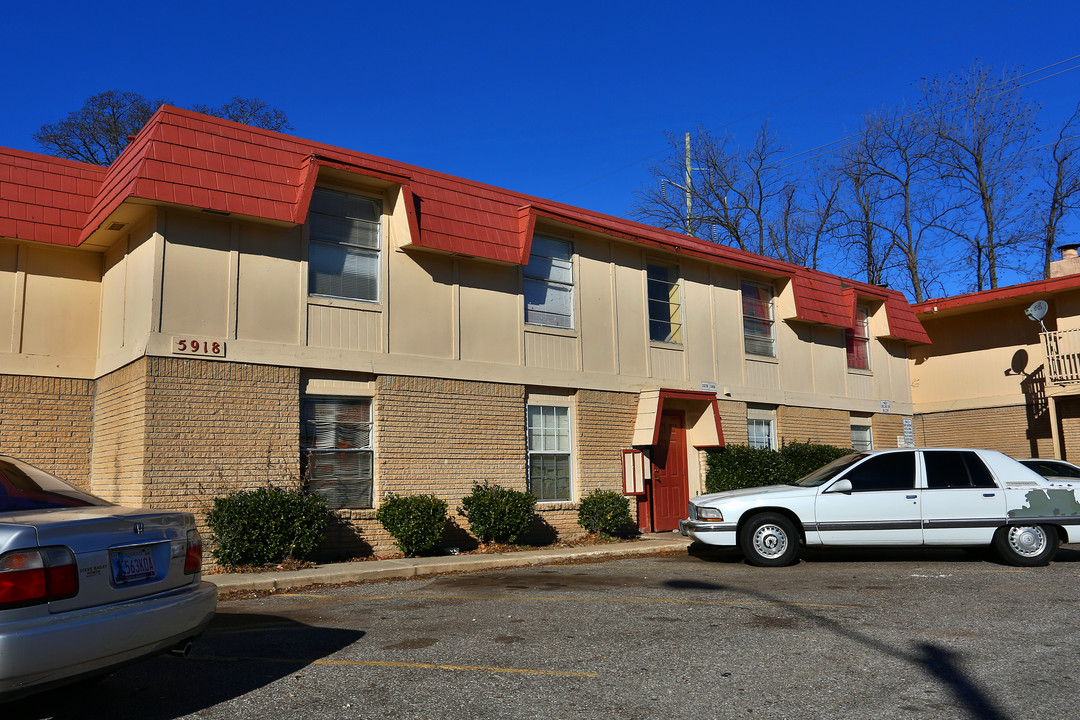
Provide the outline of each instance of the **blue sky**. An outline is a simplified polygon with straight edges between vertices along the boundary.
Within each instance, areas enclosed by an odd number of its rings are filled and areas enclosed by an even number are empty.
[[[840,139],[871,109],[915,98],[919,78],[962,71],[978,59],[995,67],[1052,68],[1035,74],[1028,95],[1041,104],[1045,123],[1059,123],[1080,99],[1079,61],[1056,64],[1080,54],[1080,3],[1075,0],[911,0],[906,3],[773,1],[745,2],[493,2],[231,2],[143,3],[105,2],[16,3],[5,8],[5,109],[0,114],[0,145],[37,151],[31,136],[43,123],[57,121],[91,95],[108,89],[131,90],[180,105],[224,103],[236,95],[260,98],[287,112],[297,135],[612,214],[625,215],[648,176],[647,169],[667,148],[665,132],[681,133],[699,126],[749,139],[765,117],[796,154]]]

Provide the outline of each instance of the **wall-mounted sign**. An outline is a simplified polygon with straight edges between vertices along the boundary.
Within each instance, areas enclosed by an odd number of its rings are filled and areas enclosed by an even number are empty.
[[[880,404],[880,412],[884,414],[891,413],[891,401],[887,400],[882,400]]]
[[[173,336],[172,341],[172,353],[178,355],[220,357],[225,357],[226,343],[222,340],[218,340],[180,336]]]
[[[915,442],[913,418],[909,417],[905,417],[902,419],[903,423],[903,429],[904,447],[912,448],[915,447]]]
[[[702,381],[700,387],[701,387],[701,391],[706,392],[716,393],[717,389],[717,384],[714,382],[706,382]]]

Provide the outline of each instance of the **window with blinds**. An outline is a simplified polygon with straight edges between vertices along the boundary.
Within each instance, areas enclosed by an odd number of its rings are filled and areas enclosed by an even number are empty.
[[[301,472],[308,489],[326,498],[331,508],[373,508],[373,455],[372,402],[370,398],[304,396],[301,406]]]
[[[537,235],[532,240],[529,262],[524,271],[525,322],[529,324],[568,329],[573,327],[573,284],[572,245],[566,241]]]
[[[776,357],[775,347],[773,310],[773,291],[771,287],[744,281],[741,286],[744,340],[745,352],[749,355]]]
[[[869,370],[869,331],[868,326],[869,310],[867,306],[859,305],[857,309],[856,320],[854,329],[845,330],[846,351],[848,369]]]
[[[681,300],[678,267],[649,261],[646,268],[648,313],[650,341],[661,342],[682,344]]]
[[[379,284],[381,240],[380,236],[382,205],[378,200],[317,187],[313,193],[308,219],[309,233],[308,263],[309,267],[309,294],[345,298],[375,302],[379,300]]]

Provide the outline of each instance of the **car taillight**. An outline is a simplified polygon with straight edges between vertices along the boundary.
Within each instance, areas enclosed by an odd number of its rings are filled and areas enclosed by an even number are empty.
[[[74,555],[67,547],[48,547],[13,551],[0,555],[0,608],[27,606],[72,597],[78,593],[78,573]]]
[[[197,573],[201,570],[203,553],[201,536],[196,528],[187,530],[187,548],[185,557],[184,574],[193,574]]]

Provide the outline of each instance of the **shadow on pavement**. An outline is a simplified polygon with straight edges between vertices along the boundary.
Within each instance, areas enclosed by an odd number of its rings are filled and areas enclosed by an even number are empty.
[[[313,661],[332,655],[363,637],[362,631],[311,626],[279,616],[236,613],[217,615],[206,633],[196,641],[192,654],[189,658],[157,657],[121,668],[103,680],[57,688],[0,706],[0,716],[6,720],[47,718],[58,720],[109,718],[113,720],[168,720],[198,712],[301,672]]]

